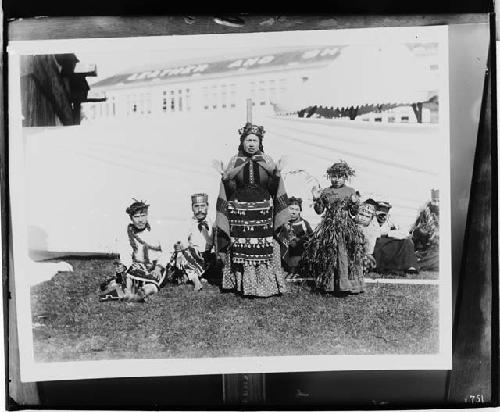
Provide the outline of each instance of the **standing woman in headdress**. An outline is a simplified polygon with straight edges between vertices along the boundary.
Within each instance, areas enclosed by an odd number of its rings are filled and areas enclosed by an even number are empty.
[[[262,127],[247,123],[240,131],[240,143],[237,154],[230,159],[228,166],[224,169],[221,163],[219,169],[222,176],[219,195],[216,206],[216,249],[223,262],[223,272],[222,289],[233,290],[245,296],[266,297],[280,294],[285,291],[284,274],[281,267],[281,258],[287,253],[287,242],[286,225],[289,220],[287,197],[281,175],[281,161],[275,163],[270,156],[264,153],[262,142],[265,131]]]
[[[332,165],[326,172],[331,182],[331,186],[323,190],[315,187],[313,190],[314,208],[317,214],[322,214],[322,220],[314,232],[304,251],[301,267],[304,271],[315,274],[317,287],[326,292],[334,292],[338,294],[357,294],[364,291],[363,269],[364,251],[364,235],[355,220],[359,202],[359,197],[356,190],[344,184],[355,172],[346,162],[340,161]]]

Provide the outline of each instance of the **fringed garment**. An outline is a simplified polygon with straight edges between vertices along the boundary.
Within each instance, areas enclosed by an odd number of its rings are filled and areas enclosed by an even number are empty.
[[[363,264],[365,260],[364,235],[359,227],[351,216],[350,212],[355,206],[350,197],[332,196],[327,195],[322,198],[324,212],[322,220],[305,246],[305,249],[299,270],[307,272],[315,275],[317,288],[327,292],[343,292],[358,293],[364,290],[363,270]]]
[[[127,277],[132,280],[132,285],[137,289],[142,289],[145,285],[150,284],[154,285],[159,289],[165,286],[166,274],[164,269],[159,277],[154,276],[152,272],[153,268],[152,269],[150,265],[146,265],[142,263],[134,262],[128,270],[127,273]]]
[[[284,260],[285,267],[289,274],[295,274],[302,258],[302,254],[304,253],[304,245],[313,232],[309,222],[300,217],[296,221],[287,223],[289,246],[287,259]]]
[[[150,245],[138,235],[143,231],[138,231],[133,224],[129,224],[127,228],[128,239],[132,250],[133,262],[127,271],[127,277],[132,280],[133,286],[139,289],[143,288],[146,284],[154,284],[158,289],[164,286],[165,278],[166,274],[164,269],[160,277],[156,277],[152,273],[157,263],[161,263],[164,267],[164,262],[158,262],[157,259],[150,257],[151,251],[156,252],[155,255],[162,251],[161,245]],[[151,231],[149,223],[145,230]]]
[[[282,255],[286,254],[287,248],[286,224],[288,217],[287,198],[282,179],[276,173],[276,167],[270,157],[260,152],[253,156],[245,156],[241,154],[232,158],[227,171],[227,179],[222,181],[219,197],[217,201],[217,243],[217,251],[226,253],[227,257],[223,270],[222,288],[234,290],[248,296],[268,297],[282,293],[285,289],[284,277],[280,263]]]
[[[272,199],[266,199],[259,202],[230,201],[228,204],[228,214],[231,231],[232,255],[233,263],[249,264],[254,266],[261,263],[269,264],[273,256],[273,210]],[[252,196],[253,192],[248,194]],[[255,190],[255,194],[259,193]]]
[[[173,269],[174,279],[171,279],[179,283],[186,283],[187,281],[191,281],[196,278],[201,278],[205,270],[205,262],[203,256],[193,247],[189,247],[173,253],[171,260],[171,266]]]
[[[435,271],[439,270],[439,207],[428,203],[421,211],[414,224],[411,231],[416,253],[417,259],[421,270],[426,270]]]

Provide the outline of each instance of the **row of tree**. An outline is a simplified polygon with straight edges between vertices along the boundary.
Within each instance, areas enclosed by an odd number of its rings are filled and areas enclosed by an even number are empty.
[[[330,119],[337,118],[348,118],[353,121],[358,116],[369,113],[380,113],[394,108],[409,105],[405,103],[385,103],[381,104],[367,104],[359,106],[341,107],[325,107],[321,105],[309,106],[298,111],[298,116],[302,118],[309,118],[313,116]],[[437,105],[437,95],[425,102],[420,102],[412,103],[411,106],[415,114],[418,123],[422,123],[422,111],[424,107]]]

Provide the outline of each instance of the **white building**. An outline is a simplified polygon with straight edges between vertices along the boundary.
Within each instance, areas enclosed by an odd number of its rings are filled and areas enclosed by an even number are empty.
[[[384,123],[417,123],[417,119],[415,113],[410,105],[405,105],[396,107],[379,112],[372,112],[361,115],[355,118],[356,120],[367,121],[379,122]],[[431,110],[427,108],[422,108],[422,123],[431,123]]]
[[[254,105],[273,110],[271,104],[290,99],[299,99],[307,90],[308,83],[318,72],[326,69],[340,55],[341,47],[331,48],[313,49],[265,55],[233,60],[193,64],[177,67],[118,75],[103,80],[92,85],[92,96],[107,97],[106,103],[84,105],[84,114],[87,120],[103,118],[119,118],[149,115],[164,116],[185,112],[232,110],[245,107],[247,98],[252,98]]]
[[[91,103],[83,105],[83,121],[92,121],[102,119],[121,119],[139,116],[167,116],[188,112],[244,110],[248,97],[254,102],[255,110],[293,112],[310,105],[318,104],[336,107],[358,104],[370,103],[380,97],[380,102],[387,102],[387,98],[397,101],[411,101],[436,91],[436,85],[429,73],[436,67],[428,61],[432,53],[426,53],[426,62],[418,62],[419,58],[409,47],[401,46],[396,53],[380,53],[380,48],[364,46],[332,46],[322,48],[306,49],[220,61],[189,64],[182,66],[115,75],[91,85],[92,97],[106,97],[106,103]],[[432,80],[423,82],[426,89],[422,94],[422,82],[416,82],[415,71],[419,78]],[[395,79],[394,73],[403,73],[400,79]],[[391,95],[384,94],[384,90],[393,90]],[[419,90],[412,90],[413,84],[418,84]],[[376,64],[367,64],[367,59]],[[388,77],[388,64],[391,70]],[[410,81],[405,76],[412,76]]]

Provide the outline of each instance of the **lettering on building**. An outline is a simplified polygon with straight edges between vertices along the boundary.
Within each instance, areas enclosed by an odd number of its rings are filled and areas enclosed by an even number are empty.
[[[180,75],[187,75],[191,74],[200,73],[208,69],[209,64],[200,64],[196,65],[191,65],[180,67],[160,70],[148,71],[133,74],[128,77],[126,81],[135,81],[166,77]]]

